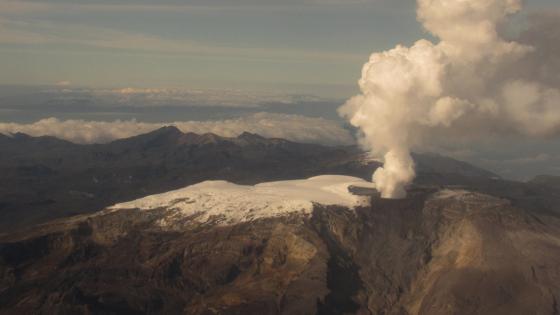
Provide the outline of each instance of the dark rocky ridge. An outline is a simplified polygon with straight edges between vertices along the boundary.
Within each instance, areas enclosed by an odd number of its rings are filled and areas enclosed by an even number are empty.
[[[369,178],[379,163],[373,161],[364,163],[362,151],[355,147],[329,147],[317,145],[295,143],[280,139],[267,139],[257,135],[245,133],[235,138],[225,138],[211,134],[199,135],[191,133],[183,133],[175,127],[164,127],[150,133],[101,145],[79,145],[50,137],[32,137],[22,134],[10,136],[0,135],[0,170],[2,177],[0,184],[0,230],[11,230],[66,216],[96,211],[112,204],[179,188],[205,180],[220,179],[242,184],[252,184],[267,181],[302,178],[325,174],[338,174]],[[429,182],[446,183],[463,183],[465,178],[491,178],[493,174],[462,162],[439,156],[415,155],[419,168],[419,181],[428,177]]]
[[[198,135],[190,133],[184,134],[174,127],[166,127],[150,133],[101,145],[79,145],[49,137],[31,137],[21,134],[10,137],[0,135],[0,170],[3,176],[0,186],[0,230],[12,229],[46,221],[50,219],[95,211],[115,203],[138,198],[142,196],[168,191],[206,180],[221,179],[243,184],[252,184],[265,181],[298,178],[317,175],[325,171],[332,173],[358,172],[376,165],[361,165],[357,158],[361,153],[354,148],[335,148],[316,145],[295,143],[280,139],[266,139],[259,136],[246,133],[236,138],[224,138],[212,134]]]

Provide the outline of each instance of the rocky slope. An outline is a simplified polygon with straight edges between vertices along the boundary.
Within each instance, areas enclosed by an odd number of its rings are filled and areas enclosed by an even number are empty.
[[[174,128],[164,128],[148,134],[103,145],[82,146],[47,137],[35,138],[24,135],[0,136],[0,169],[4,175],[0,190],[0,314],[437,314],[559,314],[560,282],[560,194],[556,178],[541,177],[527,183],[502,180],[491,173],[445,157],[424,154],[415,156],[419,175],[405,200],[380,200],[365,181],[347,175],[367,178],[379,164],[369,160],[355,147],[324,147],[244,134],[236,138],[223,138],[212,135],[184,134]],[[268,183],[263,182],[307,177],[311,179]],[[56,217],[60,219],[35,226],[30,225]]]
[[[154,207],[146,200],[132,204],[141,209],[119,206],[96,214],[65,219],[2,237],[0,241],[0,314],[77,314],[557,314],[560,295],[560,221],[559,215],[522,209],[506,199],[455,188],[413,187],[405,200],[383,200],[372,196],[369,204],[356,204],[356,208],[329,204],[321,199],[313,203],[311,211],[293,212],[232,222],[221,220],[198,220],[188,213],[177,219],[177,207],[171,199]],[[171,217],[173,224],[161,224],[162,220]]]

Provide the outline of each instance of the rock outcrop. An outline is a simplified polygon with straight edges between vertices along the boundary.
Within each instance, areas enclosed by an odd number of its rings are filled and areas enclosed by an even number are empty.
[[[372,197],[371,207],[351,208],[315,205],[311,216],[296,213],[228,225],[206,222],[188,221],[179,228],[163,227],[156,222],[169,213],[164,208],[147,211],[124,209],[61,220],[3,237],[0,242],[0,314],[333,314],[557,314],[560,295],[560,220],[557,216],[537,213],[514,206],[509,200],[463,190],[419,189],[411,192],[405,200],[384,200]]]

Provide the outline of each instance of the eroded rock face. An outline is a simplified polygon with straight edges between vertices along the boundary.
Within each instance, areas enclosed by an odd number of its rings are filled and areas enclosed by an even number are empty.
[[[296,214],[228,225],[194,223],[181,225],[181,229],[167,229],[156,223],[168,213],[164,208],[150,211],[125,210],[63,220],[3,238],[0,247],[0,313],[91,314],[447,314],[557,314],[560,295],[560,220],[556,217],[527,211],[513,206],[506,200],[467,191],[445,191],[425,190],[412,193],[404,200],[372,199],[372,206],[353,210],[336,206],[316,206],[311,216]]]
[[[400,314],[553,314],[557,312],[556,300],[560,292],[560,279],[558,274],[560,222],[556,217],[543,218],[512,207],[508,201],[484,195],[466,192],[461,192],[449,196],[438,194],[423,201],[419,200],[379,201],[363,221],[376,222],[373,234],[367,233],[366,242],[374,244],[374,249],[368,253],[363,251],[358,255],[361,268],[361,277],[371,286],[366,292],[368,311],[373,313]],[[530,274],[540,265],[544,282]]]

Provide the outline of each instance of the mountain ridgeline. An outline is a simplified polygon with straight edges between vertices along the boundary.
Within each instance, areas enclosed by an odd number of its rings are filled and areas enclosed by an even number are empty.
[[[302,196],[314,190],[299,191],[300,185],[321,182],[325,187],[323,198],[332,199],[328,192],[350,194],[328,183],[337,176],[316,177],[312,180],[250,186],[261,182],[335,174],[369,178],[380,163],[369,160],[357,147],[327,147],[243,134],[233,139],[207,135],[184,134],[171,126],[143,135],[102,145],[78,145],[48,137],[35,138],[20,134],[0,137],[0,166],[7,179],[1,183],[1,214],[4,234],[0,234],[0,314],[396,314],[559,314],[560,284],[560,186],[554,177],[539,177],[528,183],[508,181],[466,163],[433,154],[415,154],[418,176],[404,200],[384,200],[360,187],[355,188],[367,202],[352,206],[312,203],[306,211],[285,211],[284,202],[297,210],[300,205],[269,197],[279,190]],[[165,194],[159,194],[207,180],[217,180]],[[257,211],[273,207],[277,210],[272,217]],[[254,196],[240,196],[239,191],[249,191]],[[224,220],[244,213],[241,220]]]
[[[324,173],[366,173],[370,171],[355,158],[361,153],[353,148],[337,148],[295,143],[280,139],[266,139],[257,135],[245,133],[236,138],[226,138],[211,134],[198,135],[191,133],[183,133],[174,127],[165,127],[150,133],[105,144],[91,145],[79,145],[49,137],[32,137],[22,134],[10,136],[0,136],[0,170],[4,176],[0,186],[0,229],[26,226],[59,217],[96,211],[112,204],[174,189],[206,180],[217,179],[244,184],[253,184],[265,181],[306,177]]]
[[[206,180],[218,179],[243,184],[252,184],[267,181],[303,178],[325,174],[336,174],[349,175],[369,179],[372,173],[380,164],[374,161],[366,162],[362,151],[355,147],[333,147],[296,143],[280,139],[267,139],[255,134],[245,133],[235,138],[226,138],[211,134],[183,133],[175,127],[165,127],[149,133],[104,144],[80,145],[50,137],[32,137],[24,134],[0,135],[0,170],[4,178],[0,183],[0,230],[19,228],[66,216],[96,211],[112,204],[179,188]],[[420,172],[432,177],[431,181],[446,182],[449,177],[455,182],[461,182],[464,177],[489,178],[495,175],[462,162],[439,156],[429,155],[416,155]]]

